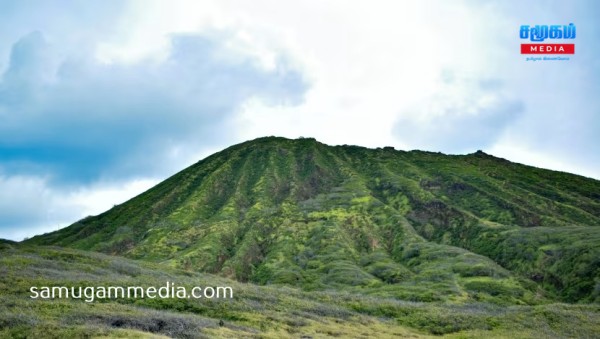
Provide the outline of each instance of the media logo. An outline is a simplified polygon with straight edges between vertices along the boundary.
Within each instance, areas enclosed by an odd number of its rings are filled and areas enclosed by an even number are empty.
[[[575,54],[575,44],[571,43],[541,43],[548,39],[554,40],[563,39],[575,39],[576,35],[576,27],[572,22],[568,25],[537,25],[533,26],[527,25],[522,25],[520,28],[519,35],[521,39],[528,39],[533,42],[541,42],[537,43],[521,44],[521,54]]]

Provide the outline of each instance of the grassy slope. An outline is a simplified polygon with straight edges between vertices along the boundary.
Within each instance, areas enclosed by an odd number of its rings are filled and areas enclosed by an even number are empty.
[[[325,337],[422,337],[444,334],[450,337],[593,337],[600,333],[600,307],[596,305],[549,304],[533,306],[515,306],[505,307],[483,302],[408,302],[389,297],[339,291],[308,292],[283,286],[261,286],[241,283],[212,275],[179,270],[159,264],[132,260],[77,250],[0,243],[0,337],[100,337],[161,338],[166,336],[183,338],[210,337],[227,337],[296,338],[304,336],[316,338]],[[34,300],[29,298],[29,286],[163,286],[167,280],[182,286],[233,286],[235,299],[222,301],[178,299],[105,300],[86,303],[80,300]],[[218,326],[221,319],[225,326]]]
[[[451,156],[421,151],[401,152],[388,148],[376,150],[353,146],[331,147],[309,139],[262,138],[231,147],[207,158],[179,173],[145,193],[96,217],[87,218],[63,230],[30,239],[29,244],[69,246],[153,261],[188,270],[215,273],[244,282],[292,285],[308,290],[334,289],[413,301],[483,301],[507,305],[544,303],[552,300],[598,302],[600,295],[600,181],[516,164],[479,152],[464,156]]]

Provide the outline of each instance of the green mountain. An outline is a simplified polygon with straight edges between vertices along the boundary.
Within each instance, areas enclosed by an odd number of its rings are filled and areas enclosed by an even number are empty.
[[[86,218],[64,229],[27,240],[25,245],[52,245],[95,251],[149,261],[188,271],[210,273],[239,281],[264,285],[291,286],[306,291],[338,291],[394,300],[461,303],[480,302],[504,305],[544,304],[550,302],[600,302],[600,181],[575,175],[516,164],[481,152],[465,155],[449,155],[419,151],[403,152],[389,147],[374,149],[352,146],[328,146],[308,137],[295,140],[269,137],[242,143],[210,156],[180,172],[144,193],[98,216]]]

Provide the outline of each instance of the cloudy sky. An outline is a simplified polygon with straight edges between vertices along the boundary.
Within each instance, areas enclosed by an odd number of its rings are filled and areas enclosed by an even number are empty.
[[[518,162],[600,178],[600,21],[596,19],[600,9],[597,1],[379,1],[320,0],[294,1],[269,0],[161,1],[11,1],[0,2],[0,238],[19,239],[64,227],[84,216],[96,214],[128,199],[205,156],[233,144],[261,136],[312,137],[329,144],[356,144],[369,147],[390,146],[405,150],[420,149],[450,153],[470,153],[479,149]],[[527,61],[520,53],[519,25],[570,24],[577,26],[576,54],[567,61]]]

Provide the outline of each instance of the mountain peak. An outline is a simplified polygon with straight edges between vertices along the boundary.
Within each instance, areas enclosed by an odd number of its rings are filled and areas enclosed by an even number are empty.
[[[385,287],[412,300],[442,300],[461,297],[462,290],[471,295],[483,287],[475,287],[472,277],[484,277],[485,286],[514,286],[514,298],[527,303],[534,294],[526,284],[512,283],[518,277],[531,277],[543,287],[567,300],[593,299],[594,277],[581,277],[590,284],[569,285],[574,274],[593,274],[593,270],[573,270],[580,265],[591,265],[578,256],[557,276],[542,260],[520,261],[525,254],[519,251],[541,251],[553,238],[542,234],[563,234],[575,243],[589,241],[600,223],[600,203],[597,198],[600,182],[573,175],[495,161],[466,161],[461,157],[421,151],[404,152],[355,146],[329,146],[310,138],[289,139],[280,137],[263,137],[239,144],[212,155],[175,175],[142,194],[98,216],[84,219],[64,229],[30,239],[27,243],[60,245],[162,262],[185,269],[215,273],[242,281],[296,285],[308,289]],[[426,296],[413,286],[437,284],[457,285],[461,287]],[[533,249],[512,245],[524,238],[534,237]],[[563,258],[577,252],[576,248],[561,249]],[[480,150],[471,155],[478,158],[492,157]],[[490,301],[499,298],[490,292]]]

